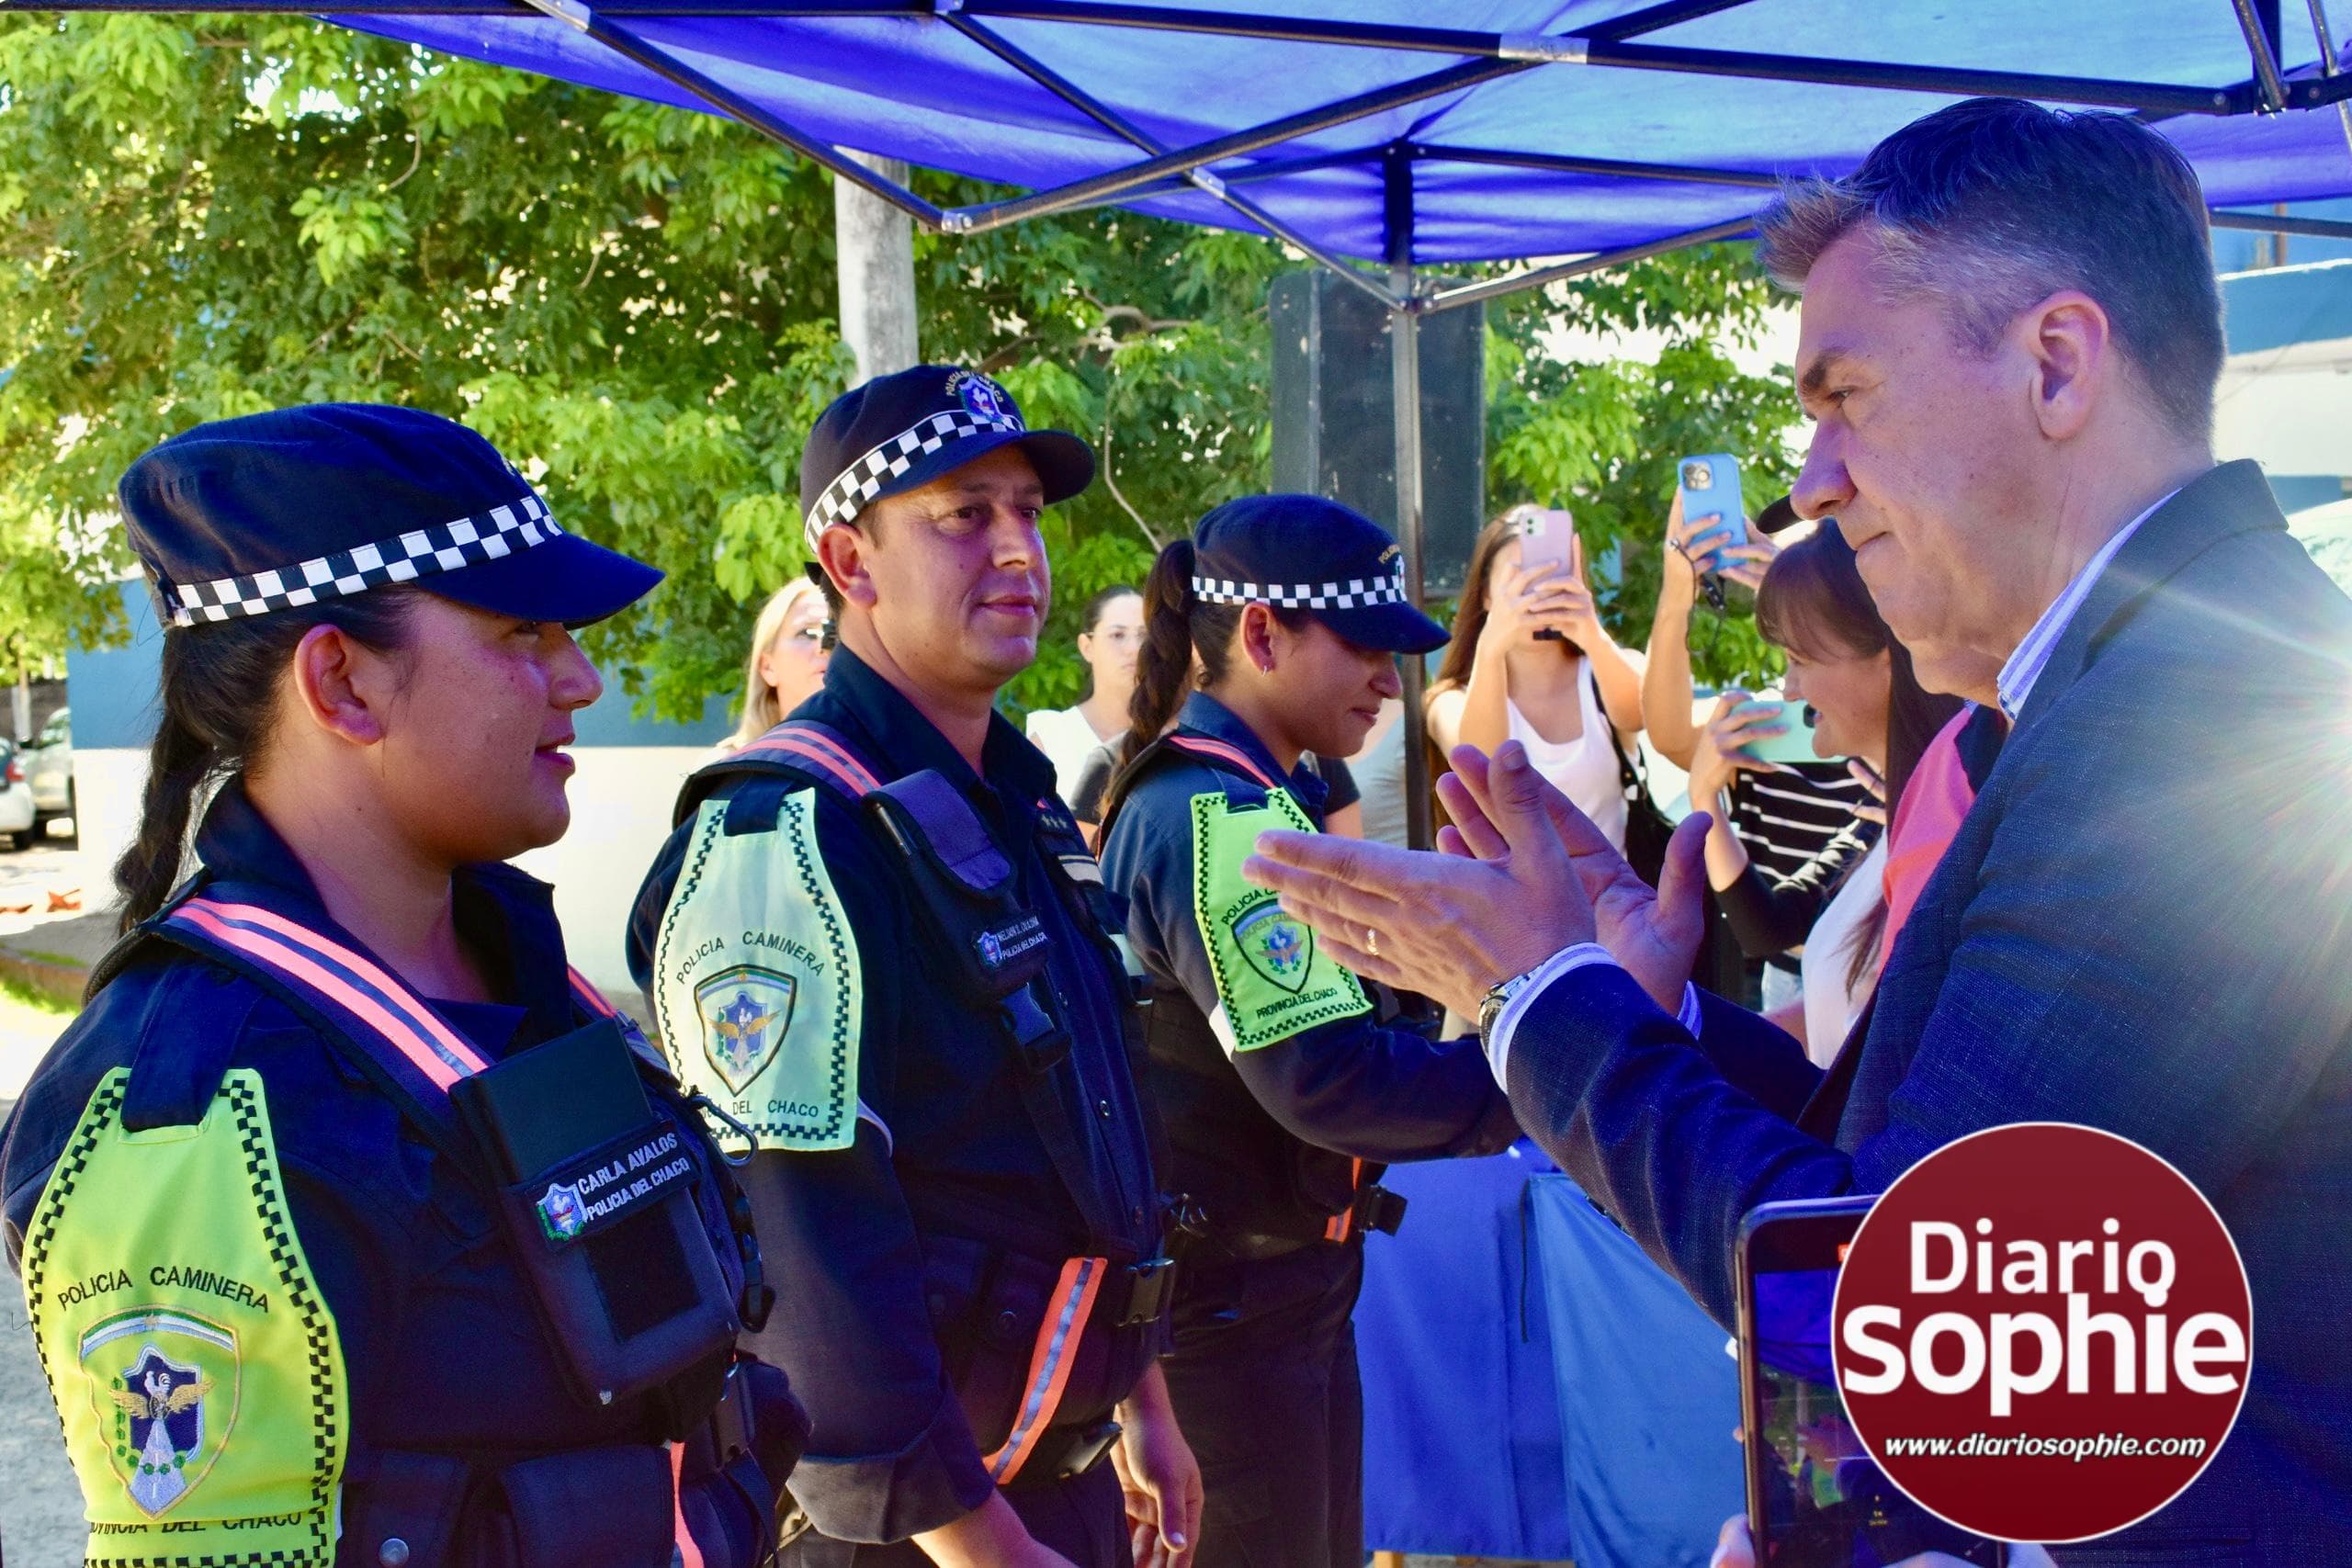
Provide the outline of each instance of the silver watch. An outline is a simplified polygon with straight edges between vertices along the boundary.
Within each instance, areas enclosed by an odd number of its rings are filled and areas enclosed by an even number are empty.
[[[1531,983],[1543,964],[1538,964],[1489,988],[1483,998],[1478,1014],[1478,1030],[1482,1042],[1489,1037],[1495,1023],[1509,1002]]]

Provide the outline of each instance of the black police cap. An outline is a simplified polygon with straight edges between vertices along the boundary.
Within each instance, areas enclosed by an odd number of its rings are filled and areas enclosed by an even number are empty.
[[[1421,654],[1447,642],[1446,628],[1409,603],[1405,590],[1401,547],[1379,525],[1339,502],[1306,493],[1241,497],[1204,515],[1194,531],[1193,594],[1210,603],[1244,604],[1254,602],[1306,611],[1352,644],[1375,650]]]
[[[839,397],[820,417],[806,441],[800,471],[805,542],[813,557],[821,533],[834,525],[852,523],[872,502],[922,487],[1002,446],[1019,446],[1036,470],[1048,505],[1077,496],[1091,485],[1096,467],[1088,444],[1064,431],[1029,431],[1012,395],[985,374],[946,366],[926,365],[868,381]]]
[[[460,604],[521,618],[580,626],[608,616],[645,595],[662,579],[661,571],[561,530],[537,492],[484,437],[453,421],[414,409],[370,404],[317,404],[208,423],[168,439],[133,462],[118,488],[132,546],[151,580],[164,621],[186,627],[296,608],[397,582],[410,582]]]

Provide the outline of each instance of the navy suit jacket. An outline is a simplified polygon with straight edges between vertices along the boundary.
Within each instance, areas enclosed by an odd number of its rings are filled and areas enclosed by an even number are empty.
[[[2217,467],[2153,513],[2114,558],[2065,631],[1884,968],[1844,1094],[1808,1064],[1792,1040],[1756,1016],[1708,997],[1696,1040],[1611,964],[1572,970],[1534,1000],[1512,1037],[1507,1086],[1523,1127],[1723,1323],[1734,1319],[1733,1245],[1743,1215],[1763,1201],[1883,1190],[1918,1158],[1963,1134],[2005,1122],[2047,1119],[2092,1124],[2140,1141],[2185,1172],[2213,1202],[2245,1257],[2256,1308],[2248,1397],[2235,1430],[2198,1483],[2146,1526],[2058,1554],[2063,1562],[2331,1562],[2352,1528],[2352,605],[2296,544],[2254,464]]]

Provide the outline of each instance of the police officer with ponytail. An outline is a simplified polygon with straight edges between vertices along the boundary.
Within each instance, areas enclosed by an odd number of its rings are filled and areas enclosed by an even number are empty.
[[[1124,765],[1106,805],[1103,871],[1132,899],[1128,938],[1150,985],[1149,1074],[1173,1152],[1170,1180],[1196,1212],[1174,1303],[1174,1348],[1164,1368],[1175,1409],[1201,1464],[1206,1493],[1202,1567],[1360,1568],[1362,1406],[1351,1325],[1366,1232],[1395,1229],[1404,1205],[1377,1183],[1381,1162],[1496,1153],[1518,1133],[1474,1037],[1436,1044],[1396,1017],[1395,998],[1344,971],[1239,868],[1263,829],[1321,830],[1324,784],[1300,758],[1352,754],[1401,685],[1395,660],[1442,646],[1445,631],[1406,600],[1396,544],[1373,522],[1320,497],[1274,494],[1227,502],[1159,554],[1146,588],[1146,633]]]
[[[1157,1369],[1170,1274],[1147,1111],[1135,1077],[1136,994],[1118,948],[1125,919],[1054,788],[1053,764],[993,708],[1000,688],[1034,660],[1052,588],[1039,517],[1091,482],[1093,457],[1076,436],[1027,428],[1012,398],[985,375],[930,365],[865,383],[833,402],[809,434],[801,466],[806,539],[840,637],[821,691],[760,739],[687,782],[673,833],[641,889],[628,945],[671,1060],[753,1153],[743,1174],[770,1269],[794,1281],[793,1305],[755,1343],[790,1374],[812,1416],[812,1439],[792,1486],[802,1529],[784,1560],[807,1565],[971,1564],[1122,1568],[1136,1546],[1153,1562],[1186,1562],[1199,1485]]]
[[[573,718],[603,688],[571,633],[644,596],[661,574],[560,529],[529,485],[481,437],[446,419],[403,408],[323,404],[198,425],[141,457],[120,482],[120,505],[164,624],[159,723],[137,839],[117,867],[125,935],[94,972],[85,1009],[29,1081],[0,1145],[0,1220],[88,1513],[88,1562],[160,1568],[251,1562],[305,1568],[754,1568],[774,1548],[777,1500],[806,1425],[780,1375],[735,1351],[770,1302],[737,1190],[674,1080],[566,960],[547,886],[501,863],[563,835]]]

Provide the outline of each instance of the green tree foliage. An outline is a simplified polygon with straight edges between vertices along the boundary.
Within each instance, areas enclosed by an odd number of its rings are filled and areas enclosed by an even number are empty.
[[[147,446],[198,422],[306,400],[391,400],[457,414],[497,443],[544,489],[568,526],[664,567],[670,581],[641,610],[595,629],[592,647],[645,706],[685,717],[734,681],[752,608],[801,563],[797,468],[802,434],[851,372],[834,327],[831,192],[823,173],[734,125],[294,19],[118,17],[0,18],[0,652],[31,658],[106,631],[107,581],[130,565],[108,517],[114,479]],[[919,235],[916,258],[925,357],[982,366],[1012,388],[1032,420],[1085,433],[1104,455],[1104,480],[1049,520],[1059,604],[1046,655],[1012,694],[1026,706],[1069,703],[1084,678],[1069,641],[1077,607],[1102,585],[1140,579],[1155,548],[1210,505],[1268,483],[1266,287],[1295,260],[1263,240],[1103,211],[960,240]],[[1499,307],[1490,330],[1492,499],[1565,498],[1599,543],[1630,541],[1611,616],[1635,640],[1645,629],[1671,457],[1700,448],[1758,454],[1755,501],[1775,477],[1786,393],[1739,376],[1716,345],[1756,330],[1764,288],[1738,252],[1671,257]],[[1561,327],[1660,329],[1668,344],[1654,363],[1579,363],[1555,344]],[[1757,661],[1743,622],[1724,633],[1702,673],[1730,674]],[[956,203],[986,194],[972,183],[921,175],[926,196]]]

